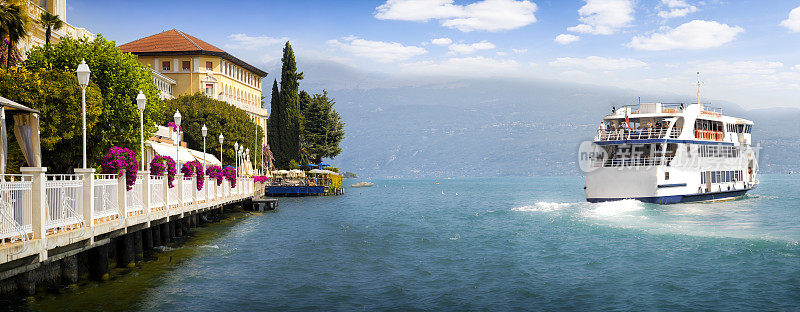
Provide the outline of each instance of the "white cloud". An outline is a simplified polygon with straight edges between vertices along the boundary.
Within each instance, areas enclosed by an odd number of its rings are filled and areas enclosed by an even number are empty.
[[[582,58],[562,57],[548,63],[548,65],[555,67],[581,68],[589,70],[619,70],[644,67],[648,67],[647,63],[635,59],[627,58],[621,58],[615,59],[596,56],[588,56],[590,57]]]
[[[426,61],[420,62],[401,64],[401,71],[407,74],[420,75],[435,75],[458,76],[507,76],[511,75],[519,68],[519,64],[513,60],[501,60],[483,57],[484,56],[476,56],[474,57],[451,58],[441,62]]]
[[[529,50],[527,49],[516,49],[512,48],[511,51],[517,54],[523,54],[527,52]]]
[[[668,10],[662,10],[658,12],[659,17],[666,18],[664,19],[679,17],[683,17],[689,14],[697,11],[696,7],[687,3],[685,0],[661,0],[661,7],[665,6]]]
[[[389,0],[376,8],[375,18],[387,20],[395,20],[425,22],[431,20],[439,20],[443,26],[465,32],[476,31],[499,31],[520,28],[536,22],[536,18],[533,13],[537,10],[536,4],[527,0],[483,0],[467,5],[461,5],[453,4],[454,0]]]
[[[239,33],[241,34],[232,34],[228,36],[229,42],[224,45],[224,48],[232,50],[255,50],[270,46],[284,43],[289,40],[287,37],[276,38],[267,36],[251,36]]]
[[[582,24],[568,28],[569,31],[590,34],[609,35],[614,33],[634,20],[634,8],[632,0],[585,0],[586,4],[578,10],[580,17],[579,19]]]
[[[430,42],[435,45],[442,46],[450,45],[452,42],[453,41],[449,38],[438,38],[430,40],[432,41]]]
[[[715,21],[694,20],[662,33],[655,33],[649,36],[635,36],[627,46],[639,50],[658,51],[676,49],[681,49],[692,50],[718,47],[734,40],[738,34],[745,30],[741,27],[722,24]]]
[[[556,42],[563,45],[578,41],[580,40],[580,37],[575,35],[569,34],[560,34],[553,40]]]
[[[785,27],[789,29],[793,32],[800,32],[800,7],[798,7],[791,10],[787,19],[782,21],[780,25]]]
[[[394,42],[374,41],[362,39],[356,37],[350,36],[342,39],[342,41],[336,40],[330,40],[326,42],[332,46],[337,47],[358,57],[367,58],[374,60],[378,62],[383,62],[387,63],[407,60],[413,57],[427,53],[427,50],[421,47],[413,46],[407,46]]]
[[[473,54],[481,50],[489,50],[497,47],[493,44],[484,40],[480,42],[469,44],[458,44],[460,43],[450,45],[448,48],[452,54]]]
[[[800,71],[800,64],[796,64],[798,65],[794,65],[792,68],[795,70],[796,70]]]
[[[379,19],[390,20],[415,21],[422,22],[434,19],[439,19],[450,18],[461,15],[463,10],[463,6],[454,5],[452,0],[388,0],[387,2],[377,7],[376,12],[374,16]]]

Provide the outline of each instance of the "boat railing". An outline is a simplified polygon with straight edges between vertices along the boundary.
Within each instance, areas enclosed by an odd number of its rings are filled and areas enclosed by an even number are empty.
[[[646,129],[638,129],[634,130],[630,129],[625,129],[607,130],[599,129],[595,138],[595,141],[607,141],[630,140],[655,139],[677,138],[680,134],[677,128],[672,128],[671,132],[669,128],[650,128]]]
[[[670,156],[671,157],[642,157],[624,158],[602,159],[595,159],[592,163],[594,167],[633,167],[654,166],[665,165],[670,163],[674,157]]]

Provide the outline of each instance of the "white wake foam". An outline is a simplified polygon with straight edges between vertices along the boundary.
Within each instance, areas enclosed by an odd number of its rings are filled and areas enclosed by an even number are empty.
[[[543,202],[537,202],[533,205],[529,205],[518,207],[510,209],[513,211],[538,212],[551,212],[561,210],[570,206],[572,204],[570,203]]]
[[[645,209],[644,203],[631,199],[627,199],[625,200],[605,202],[594,204],[587,212],[590,216],[601,217],[632,216]]]

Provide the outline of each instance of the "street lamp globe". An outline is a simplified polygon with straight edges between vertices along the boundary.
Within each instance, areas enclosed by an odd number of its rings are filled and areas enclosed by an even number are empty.
[[[82,59],[81,64],[78,65],[76,72],[78,79],[79,85],[83,88],[85,88],[88,84],[91,71],[90,70],[84,59]]]
[[[220,145],[222,145],[224,141],[224,137],[223,134],[220,134],[218,138],[219,140]]]
[[[142,91],[140,91],[136,98],[137,105],[139,110],[141,111],[145,110],[147,100],[145,95],[144,95]]]
[[[182,117],[179,111],[180,110],[176,110],[176,112],[173,117],[174,117],[174,122],[178,128],[179,127],[180,127]]]
[[[204,124],[201,129],[202,136],[205,138],[207,135],[208,130],[205,124]]]

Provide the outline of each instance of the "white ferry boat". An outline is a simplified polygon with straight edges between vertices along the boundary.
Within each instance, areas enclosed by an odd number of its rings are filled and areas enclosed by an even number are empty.
[[[585,193],[588,202],[599,202],[626,199],[635,199],[645,202],[663,204],[731,199],[741,196],[758,185],[756,152],[752,146],[751,132],[753,121],[723,115],[720,110],[698,103],[686,105],[679,103],[642,103],[614,109],[611,115],[605,116],[594,139],[585,174]]]

